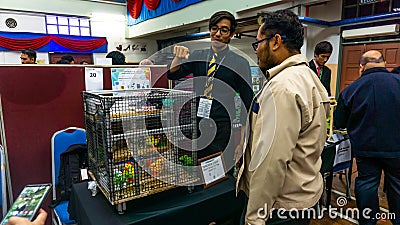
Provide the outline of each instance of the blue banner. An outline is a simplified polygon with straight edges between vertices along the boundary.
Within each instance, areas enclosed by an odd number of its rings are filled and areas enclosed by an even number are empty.
[[[128,19],[127,24],[128,26],[132,26],[152,18],[158,17],[162,15],[167,14],[174,11],[179,10],[188,6],[203,1],[201,0],[181,0],[177,2],[175,2],[172,0],[161,0],[157,9],[153,10],[149,10],[143,2],[142,8],[139,17],[136,19],[132,18],[130,14],[129,15],[129,10],[128,8],[127,17]],[[140,0],[138,1],[142,1],[144,0]]]

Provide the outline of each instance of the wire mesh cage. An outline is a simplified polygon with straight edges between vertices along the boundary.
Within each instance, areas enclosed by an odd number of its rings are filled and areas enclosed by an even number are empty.
[[[82,92],[83,96],[88,148],[90,174],[111,204],[117,204],[163,191],[179,186],[189,186],[200,179],[191,173],[190,168],[196,165],[197,157],[195,150],[196,144],[196,116],[194,96],[192,92],[164,89],[142,89],[136,90]]]

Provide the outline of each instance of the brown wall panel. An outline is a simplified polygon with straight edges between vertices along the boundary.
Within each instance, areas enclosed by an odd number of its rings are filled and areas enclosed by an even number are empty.
[[[8,153],[14,197],[16,197],[26,184],[51,182],[51,138],[54,132],[70,126],[75,126],[85,128],[84,122],[83,105],[81,93],[85,89],[84,78],[84,67],[78,65],[74,66],[68,65],[64,66],[58,65],[50,66],[34,65],[30,66],[24,65],[17,65],[13,66],[0,66],[0,87]],[[152,77],[160,78],[152,81],[154,87],[160,87],[167,88],[167,80],[165,75],[166,67],[151,67]],[[110,67],[104,67],[104,89],[111,89]]]
[[[357,79],[359,76],[359,60],[362,54],[370,50],[377,50],[383,53],[386,61],[386,68],[390,71],[394,68],[400,65],[400,42],[388,42],[386,43],[376,43],[356,45],[346,46],[343,47],[342,68],[340,83],[340,91]]]

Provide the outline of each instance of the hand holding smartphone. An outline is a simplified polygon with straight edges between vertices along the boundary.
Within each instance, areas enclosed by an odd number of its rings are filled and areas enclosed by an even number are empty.
[[[2,221],[0,225],[6,225],[10,217],[14,216],[26,218],[27,220],[32,221],[35,216],[39,210],[42,203],[43,203],[51,189],[52,184],[35,184],[33,185],[27,185],[22,191]],[[48,214],[41,212],[38,219],[40,220],[44,219],[41,217],[46,217]],[[18,224],[14,222],[23,221],[18,219],[10,222],[13,222],[10,224]],[[40,223],[32,223],[35,224],[42,224],[38,221]],[[28,223],[20,223],[23,224],[30,224]]]
[[[27,219],[23,217],[19,217],[13,216],[15,217],[10,217],[6,225],[45,225],[46,220],[47,216],[47,212],[45,210],[41,209],[40,209],[38,213],[38,215],[34,221],[30,221]]]

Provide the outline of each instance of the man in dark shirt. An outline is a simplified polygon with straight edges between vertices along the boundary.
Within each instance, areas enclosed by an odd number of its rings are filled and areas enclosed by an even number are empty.
[[[20,60],[21,58],[21,63],[24,64],[36,64],[37,53],[34,50],[30,49],[26,49],[21,52]]]
[[[63,55],[61,58],[61,60],[65,60],[69,62],[69,64],[75,64],[75,60],[74,60],[73,56],[69,55]]]
[[[376,215],[380,212],[379,207],[378,189],[380,184],[382,169],[385,175],[385,185],[387,185],[387,198],[390,212],[395,214],[395,218],[392,218],[392,224],[400,224],[400,132],[398,132],[400,125],[399,115],[400,109],[400,78],[397,74],[391,73],[385,68],[385,62],[381,52],[373,50],[363,54],[360,60],[360,69],[361,77],[355,81],[343,90],[339,97],[337,108],[334,115],[334,123],[337,128],[346,128],[349,134],[353,152],[355,156],[358,170],[358,175],[355,186],[356,202],[360,213],[359,224],[376,224],[377,219]]]
[[[317,44],[314,50],[314,59],[312,59],[309,63],[310,68],[314,71],[321,81],[321,82],[327,91],[328,92],[328,96],[331,96],[330,84],[331,82],[331,70],[326,66],[325,65],[326,63],[329,59],[332,53],[333,49],[333,48],[330,42],[326,41],[322,41]]]
[[[175,56],[169,68],[168,74],[168,78],[174,80],[182,78],[190,74],[194,75],[194,90],[197,96],[201,96],[198,100],[198,109],[197,113],[201,134],[197,142],[199,151],[198,158],[204,157],[214,153],[223,151],[227,160],[232,161],[235,145],[232,140],[233,132],[231,132],[231,126],[238,127],[244,124],[247,118],[247,110],[249,109],[253,95],[249,63],[246,59],[230,50],[228,44],[235,33],[237,23],[233,15],[226,11],[220,11],[212,15],[209,21],[209,25],[210,37],[212,42],[211,47],[206,49],[196,50],[189,54],[189,49],[184,46],[174,46],[174,52]],[[235,105],[235,101],[240,104],[239,109]],[[182,64],[183,59],[187,60]],[[232,149],[228,151],[223,150]]]

